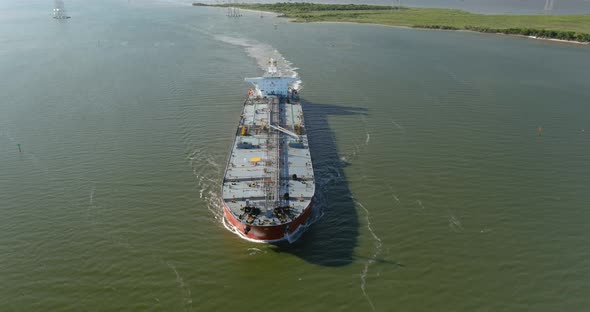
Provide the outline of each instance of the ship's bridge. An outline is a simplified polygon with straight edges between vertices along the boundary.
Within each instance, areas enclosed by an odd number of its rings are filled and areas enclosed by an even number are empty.
[[[286,77],[282,76],[280,72],[277,68],[277,62],[271,58],[268,65],[267,71],[263,77],[247,78],[246,77],[245,81],[250,82],[255,85],[256,92],[255,90],[256,95],[261,96],[277,95],[278,96],[288,96],[290,84],[295,83],[298,79],[294,77]]]
[[[265,77],[247,78],[244,80],[254,84],[256,88],[257,95],[262,96],[276,95],[283,96],[288,96],[289,85],[298,80],[297,78],[288,77],[270,76],[263,76]]]

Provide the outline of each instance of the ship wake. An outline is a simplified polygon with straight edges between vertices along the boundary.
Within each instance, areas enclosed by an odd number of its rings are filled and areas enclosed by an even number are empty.
[[[199,191],[199,198],[205,202],[210,213],[213,218],[214,223],[221,224],[220,222],[223,218],[223,212],[221,206],[219,205],[221,198],[217,191],[217,187],[221,182],[218,177],[222,166],[216,161],[215,156],[203,150],[197,149],[190,153],[187,157],[195,179],[196,187]],[[203,159],[206,161],[198,161]],[[210,171],[212,167],[214,170]]]
[[[364,296],[367,300],[373,311],[375,311],[375,307],[373,301],[367,293],[366,288],[366,280],[370,265],[376,262],[377,258],[381,252],[382,246],[382,242],[381,238],[377,236],[373,229],[371,225],[371,221],[369,211],[362,203],[355,199],[351,196],[355,203],[363,209],[366,217],[367,227],[370,233],[374,240],[375,250],[371,258],[367,260],[361,273],[360,280],[361,278],[361,283],[360,287]]]
[[[233,37],[225,35],[213,35],[213,38],[219,41],[238,46],[243,47],[248,55],[257,61],[257,63],[262,70],[266,70],[268,60],[272,58],[278,62],[278,70],[285,76],[289,76],[295,78],[299,78],[296,67],[290,62],[277,50],[269,44],[259,42],[255,40]],[[298,80],[292,84],[292,88],[299,90],[303,89],[301,80]]]

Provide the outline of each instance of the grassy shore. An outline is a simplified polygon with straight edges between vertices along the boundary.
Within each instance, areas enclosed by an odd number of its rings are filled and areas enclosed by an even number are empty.
[[[369,5],[296,3],[277,3],[273,4],[232,4],[231,6],[247,9],[280,13],[284,17],[293,18],[295,22],[347,22],[366,23],[434,29],[465,30],[492,33],[500,33],[585,42],[590,42],[590,14],[582,15],[489,15],[475,14],[459,10],[449,9],[414,8]],[[205,5],[200,3],[192,3],[196,6]],[[228,6],[230,5],[213,5],[217,6]]]

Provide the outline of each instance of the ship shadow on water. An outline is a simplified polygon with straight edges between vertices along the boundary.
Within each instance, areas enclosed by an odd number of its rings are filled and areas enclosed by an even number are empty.
[[[273,250],[277,252],[290,253],[310,263],[325,266],[342,266],[351,264],[355,260],[354,251],[356,247],[359,233],[359,224],[357,212],[345,174],[344,169],[348,164],[339,156],[334,132],[330,127],[328,118],[332,116],[347,116],[356,115],[360,116],[368,114],[366,108],[349,107],[326,104],[320,104],[308,102],[302,99],[301,101],[304,113],[316,182],[316,199],[314,203],[314,215],[322,215],[297,241],[292,244],[286,242],[275,244]]]

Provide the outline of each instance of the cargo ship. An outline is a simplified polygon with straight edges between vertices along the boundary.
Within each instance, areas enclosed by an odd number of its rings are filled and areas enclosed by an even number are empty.
[[[277,67],[277,62],[271,58],[264,76],[244,79],[255,86],[248,92],[236,131],[224,175],[222,189],[222,201],[225,226],[239,236],[250,241],[272,243],[286,240],[291,243],[297,240],[308,226],[311,218],[315,192],[315,181],[306,128],[298,91],[292,87],[298,78],[283,76]]]

